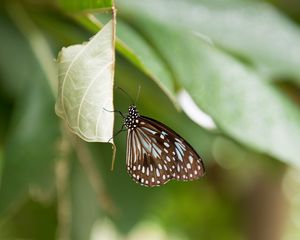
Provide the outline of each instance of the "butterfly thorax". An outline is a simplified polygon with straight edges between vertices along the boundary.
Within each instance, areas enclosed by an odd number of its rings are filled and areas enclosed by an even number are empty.
[[[127,128],[132,130],[137,127],[137,125],[139,122],[139,118],[140,116],[136,107],[137,106],[131,105],[128,110],[128,114],[125,119],[124,123],[126,127]]]

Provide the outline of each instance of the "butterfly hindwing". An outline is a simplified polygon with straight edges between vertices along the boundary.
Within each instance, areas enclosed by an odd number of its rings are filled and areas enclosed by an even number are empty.
[[[139,116],[136,123],[136,127],[132,129],[128,129],[127,140],[127,160],[126,158],[127,169],[129,173],[136,182],[146,186],[158,186],[166,183],[171,179],[181,180],[185,181],[197,179],[205,174],[204,166],[201,158],[191,146],[181,137],[167,126],[153,119],[143,116]]]

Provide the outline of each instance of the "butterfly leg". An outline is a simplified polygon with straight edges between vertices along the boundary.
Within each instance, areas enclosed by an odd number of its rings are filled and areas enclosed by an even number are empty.
[[[115,138],[118,134],[124,131],[126,131],[126,129],[124,129],[125,125],[126,124],[123,124],[120,130],[115,133],[107,142],[108,143],[109,143],[111,139]]]

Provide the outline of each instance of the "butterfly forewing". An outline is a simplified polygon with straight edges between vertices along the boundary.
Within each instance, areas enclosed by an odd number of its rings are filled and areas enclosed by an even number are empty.
[[[127,140],[127,160],[126,158],[127,169],[129,173],[136,182],[146,186],[158,186],[167,182],[171,179],[181,180],[185,181],[194,180],[204,175],[204,166],[201,158],[191,146],[181,137],[167,126],[153,119],[139,115],[135,123],[135,127],[128,129]]]

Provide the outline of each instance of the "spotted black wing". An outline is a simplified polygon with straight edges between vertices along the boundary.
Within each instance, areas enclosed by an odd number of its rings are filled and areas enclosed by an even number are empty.
[[[128,172],[136,182],[146,186],[158,186],[166,183],[171,179],[181,180],[185,181],[194,180],[204,175],[205,171],[202,159],[191,146],[181,137],[167,126],[151,118],[140,116],[134,129],[128,129],[127,140],[127,154],[126,163]]]

